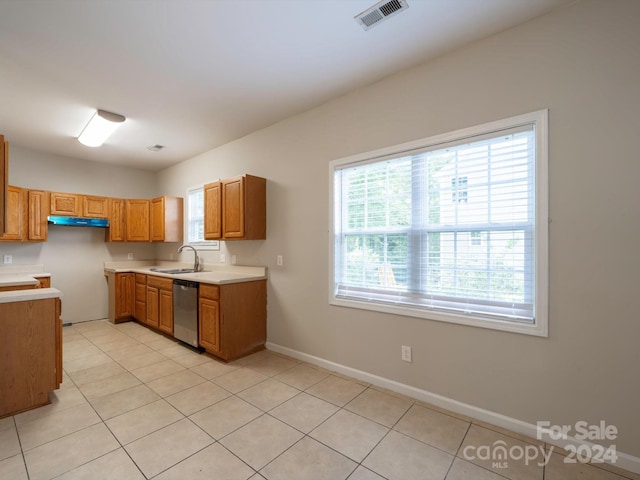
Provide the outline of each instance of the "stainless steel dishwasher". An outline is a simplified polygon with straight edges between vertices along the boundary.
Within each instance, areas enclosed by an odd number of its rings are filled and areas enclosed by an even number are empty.
[[[174,337],[198,349],[198,295],[199,283],[191,281],[179,279],[174,279],[173,284],[173,302],[174,324]]]

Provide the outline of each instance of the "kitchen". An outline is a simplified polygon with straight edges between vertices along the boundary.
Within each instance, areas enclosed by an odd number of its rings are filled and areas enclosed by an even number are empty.
[[[247,173],[267,179],[267,239],[220,243],[220,249],[199,252],[206,265],[230,265],[234,254],[238,265],[264,266],[268,273],[267,348],[271,351],[372,382],[385,381],[384,385],[428,401],[443,396],[450,410],[457,402],[508,417],[531,425],[542,419],[563,425],[585,420],[594,424],[603,419],[619,427],[618,450],[628,455],[625,468],[631,470],[640,454],[635,399],[640,392],[632,370],[638,361],[634,298],[637,257],[633,253],[638,231],[635,210],[639,200],[633,182],[639,172],[631,140],[638,124],[632,107],[638,100],[634,79],[639,73],[634,50],[639,41],[633,19],[638,17],[637,3],[620,1],[611,9],[606,2],[582,1],[554,11],[363,87],[212,149],[201,149],[181,163],[154,171],[114,164],[80,160],[68,155],[45,153],[11,138],[6,119],[0,126],[10,143],[9,183],[27,188],[124,198],[183,197],[190,186]],[[551,120],[550,199],[551,222],[550,336],[545,339],[328,305],[328,162],[348,155],[539,109],[549,107]],[[104,274],[104,262],[142,261],[193,262],[191,252],[176,253],[180,243],[105,243],[102,231],[88,228],[50,227],[47,243],[2,243],[0,253],[12,255],[14,265],[38,265],[51,274],[52,285],[63,293],[63,319],[73,323],[108,318],[108,290]],[[400,345],[413,346],[413,363],[401,362]],[[283,255],[283,266],[277,266],[277,255]],[[112,109],[130,115],[124,108]]]

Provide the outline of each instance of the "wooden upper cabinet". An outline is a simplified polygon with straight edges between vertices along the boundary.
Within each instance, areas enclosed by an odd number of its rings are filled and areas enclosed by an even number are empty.
[[[105,241],[110,242],[124,242],[126,238],[125,211],[125,200],[123,199],[109,198],[107,204],[108,212],[109,226],[106,230],[105,235]]]
[[[8,174],[8,143],[4,140],[4,136],[0,134],[0,237],[5,233],[6,217],[6,212],[7,202],[6,197]]]
[[[151,200],[151,211],[150,232],[151,241],[156,242],[182,242],[183,236],[183,199],[179,197],[162,196]]]
[[[204,186],[204,236],[205,240],[216,240],[222,238],[222,219],[221,196],[221,181],[210,183]]]
[[[150,242],[150,201],[145,199],[127,199],[125,202],[126,241]]]
[[[48,236],[48,229],[47,218],[49,214],[50,203],[49,192],[38,190],[28,190],[28,230],[27,239],[31,241],[46,241]]]
[[[11,186],[7,186],[6,197],[5,233],[0,238],[0,240],[7,241],[22,241],[26,239],[28,230],[27,221],[27,190],[19,187]]]
[[[77,216],[82,216],[82,208],[81,195],[68,193],[52,192],[50,194],[50,215]]]
[[[109,199],[105,197],[92,196],[86,195],[82,195],[82,201],[83,205],[82,212],[82,216],[86,217],[95,218],[109,218]]]
[[[210,240],[220,239],[224,240],[245,239],[249,240],[258,239],[266,239],[266,179],[249,175],[242,176],[223,180],[205,185],[204,189],[205,217],[205,239]]]

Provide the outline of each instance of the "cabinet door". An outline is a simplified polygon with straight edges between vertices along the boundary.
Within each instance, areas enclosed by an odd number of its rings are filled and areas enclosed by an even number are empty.
[[[135,297],[134,318],[142,323],[146,323],[146,276],[141,274],[135,274],[136,281],[135,286]]]
[[[83,216],[87,217],[96,218],[109,218],[108,203],[108,199],[105,197],[101,197],[84,195],[82,196],[83,204]]]
[[[222,229],[221,182],[214,182],[204,186],[204,238],[207,240],[214,240],[222,238]]]
[[[125,231],[125,200],[112,198],[114,199],[108,199],[109,225],[105,233],[105,241],[110,242],[122,242],[126,240]]]
[[[67,193],[51,192],[50,197],[50,209],[51,215],[79,216],[81,212],[81,200],[79,195]]]
[[[28,190],[28,240],[35,241],[47,241],[47,231],[48,233],[47,219],[49,208],[49,203],[48,192],[33,190]]]
[[[245,233],[244,224],[244,177],[238,177],[233,179],[225,180],[222,183],[222,236],[225,238],[243,238]]]
[[[148,242],[150,239],[149,225],[150,215],[150,200],[140,199],[138,200],[126,200],[125,204],[126,208],[125,220],[126,222],[126,241],[135,241]]]
[[[219,302],[202,298],[199,301],[199,344],[207,350],[213,353],[220,353],[220,315]]]
[[[159,329],[169,334],[173,335],[173,291],[161,289],[159,292]]]
[[[6,202],[6,196],[8,176],[8,143],[4,141],[4,136],[0,134],[0,237],[4,235],[6,226],[6,211],[7,207]]]
[[[26,191],[20,187],[8,186],[6,193],[6,214],[5,233],[0,240],[11,241],[21,241],[25,239],[27,234],[26,213]]]
[[[150,212],[151,218],[150,223],[151,233],[150,231],[151,241],[164,241],[165,223],[165,215],[164,217],[165,204],[164,197],[161,197],[152,199],[150,206]]]
[[[116,310],[115,314],[116,320],[124,318],[132,317],[134,313],[134,296],[135,274],[131,273],[116,273],[115,277],[116,281]]]
[[[147,286],[146,303],[146,323],[151,326],[158,328],[159,324],[159,289],[156,287]]]

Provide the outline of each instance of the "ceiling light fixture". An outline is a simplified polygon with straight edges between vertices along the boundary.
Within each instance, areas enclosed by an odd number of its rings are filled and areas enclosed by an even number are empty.
[[[78,141],[83,144],[90,147],[96,147],[101,146],[104,142],[126,119],[124,116],[114,113],[101,110],[97,110],[85,127],[78,138]]]

